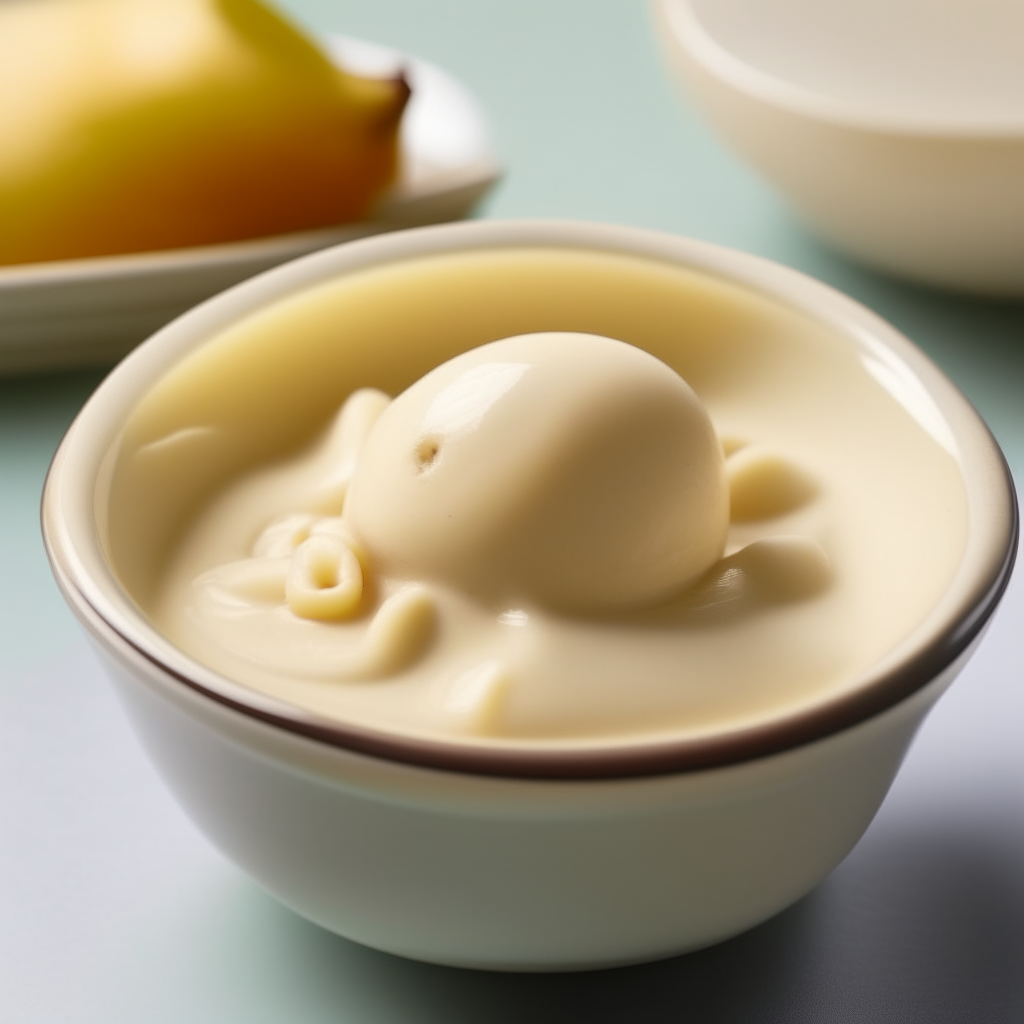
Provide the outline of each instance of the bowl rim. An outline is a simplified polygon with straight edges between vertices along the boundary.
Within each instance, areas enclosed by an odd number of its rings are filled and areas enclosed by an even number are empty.
[[[44,544],[57,584],[87,631],[103,645],[130,650],[164,679],[267,724],[331,746],[400,763],[473,775],[549,779],[609,779],[673,774],[744,763],[829,737],[883,712],[923,688],[961,656],[982,633],[1007,587],[1016,555],[1019,525],[1013,481],[999,446],[971,404],[925,354],[879,316],[826,284],[769,260],[709,243],[644,229],[607,224],[544,220],[486,220],[410,229],[335,246],[269,270],[202,303],[158,331],[117,366],[90,397],[64,435],[48,471],[42,495],[41,521]],[[648,258],[712,276],[786,305],[836,331],[867,354],[887,353],[908,368],[944,416],[959,451],[969,513],[968,546],[949,590],[919,627],[840,694],[750,726],[709,735],[535,746],[429,738],[357,725],[319,715],[241,685],[199,663],[164,639],[122,588],[106,560],[100,539],[96,499],[123,423],[144,392],[165,371],[238,319],[342,274],[433,254],[523,247],[605,251]]]
[[[706,73],[747,97],[797,116],[873,134],[922,140],[1024,143],[1024,117],[1003,116],[983,119],[959,118],[916,118],[887,112],[864,104],[842,100],[800,85],[755,67],[732,52],[704,26],[691,0],[649,0],[653,9],[655,23],[671,44]]]

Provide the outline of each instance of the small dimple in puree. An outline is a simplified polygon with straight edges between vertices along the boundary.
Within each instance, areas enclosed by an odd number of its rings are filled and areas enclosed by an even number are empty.
[[[943,422],[896,358],[866,352],[825,326],[774,301],[708,276],[651,260],[596,252],[514,249],[434,256],[361,271],[272,305],[219,335],[168,373],[140,404],[125,430],[113,468],[106,516],[110,557],[125,585],[163,633],[186,653],[236,682],[331,719],[407,734],[486,744],[546,745],[707,736],[770,721],[841,695],[927,618],[960,564],[966,537],[966,500],[956,455]]]

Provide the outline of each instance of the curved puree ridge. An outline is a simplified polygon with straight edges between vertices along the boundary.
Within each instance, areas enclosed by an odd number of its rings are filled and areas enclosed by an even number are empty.
[[[592,252],[510,249],[416,259],[362,271],[273,305],[212,340],[167,375],[141,403],[126,429],[111,475],[108,547],[123,582],[166,636],[193,657],[237,682],[328,718],[404,734],[488,744],[547,745],[706,735],[766,722],[843,693],[928,616],[960,563],[966,536],[966,502],[956,458],[941,430],[899,393],[899,368],[883,373],[852,342],[780,304],[717,279],[646,259]]]

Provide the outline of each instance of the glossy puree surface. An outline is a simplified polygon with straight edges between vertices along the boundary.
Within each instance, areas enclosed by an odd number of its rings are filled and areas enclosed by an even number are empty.
[[[432,257],[362,271],[274,304],[213,339],[168,374],[141,403],[127,427],[114,465],[108,517],[110,555],[127,588],[172,642],[228,678],[321,716],[392,732],[473,743],[558,746],[721,734],[804,710],[856,687],[860,677],[925,619],[959,564],[967,525],[963,487],[942,418],[895,356],[860,349],[828,327],[734,284],[651,260],[594,252],[511,249]],[[401,406],[387,401],[447,359],[487,342],[543,331],[585,332],[643,348],[684,378],[715,426],[732,510],[723,547],[703,572],[649,596],[588,607],[521,586],[484,592],[424,563],[402,568],[381,555],[381,540],[344,503],[323,504],[345,461],[362,474],[362,453],[373,452],[373,422]],[[364,589],[343,616],[308,615],[283,592],[302,549],[354,552]]]

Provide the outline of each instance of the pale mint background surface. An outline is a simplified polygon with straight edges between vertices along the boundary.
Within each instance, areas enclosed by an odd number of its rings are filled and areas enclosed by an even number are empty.
[[[651,1022],[1021,1022],[1024,1009],[1024,586],[1015,583],[981,651],[926,725],[890,797],[862,844],[818,891],[775,921],[716,949],[656,965],[587,976],[518,977],[476,974],[409,963],[346,943],[280,909],[215,853],[171,802],[143,756],[50,579],[38,537],[36,505],[47,463],[62,431],[101,373],[0,381],[0,1020],[7,1024],[395,1024],[544,1021]],[[1000,439],[1018,479],[1024,479],[1024,306],[970,301],[917,289],[873,275],[829,253],[803,233],[766,188],[721,148],[677,97],[657,59],[644,5],[624,0],[364,0],[289,0],[287,6],[309,25],[386,43],[433,60],[466,81],[487,105],[508,175],[485,212],[494,216],[558,216],[616,221],[680,232],[757,252],[804,270],[850,293],[895,323],[934,357],[974,401]]]

